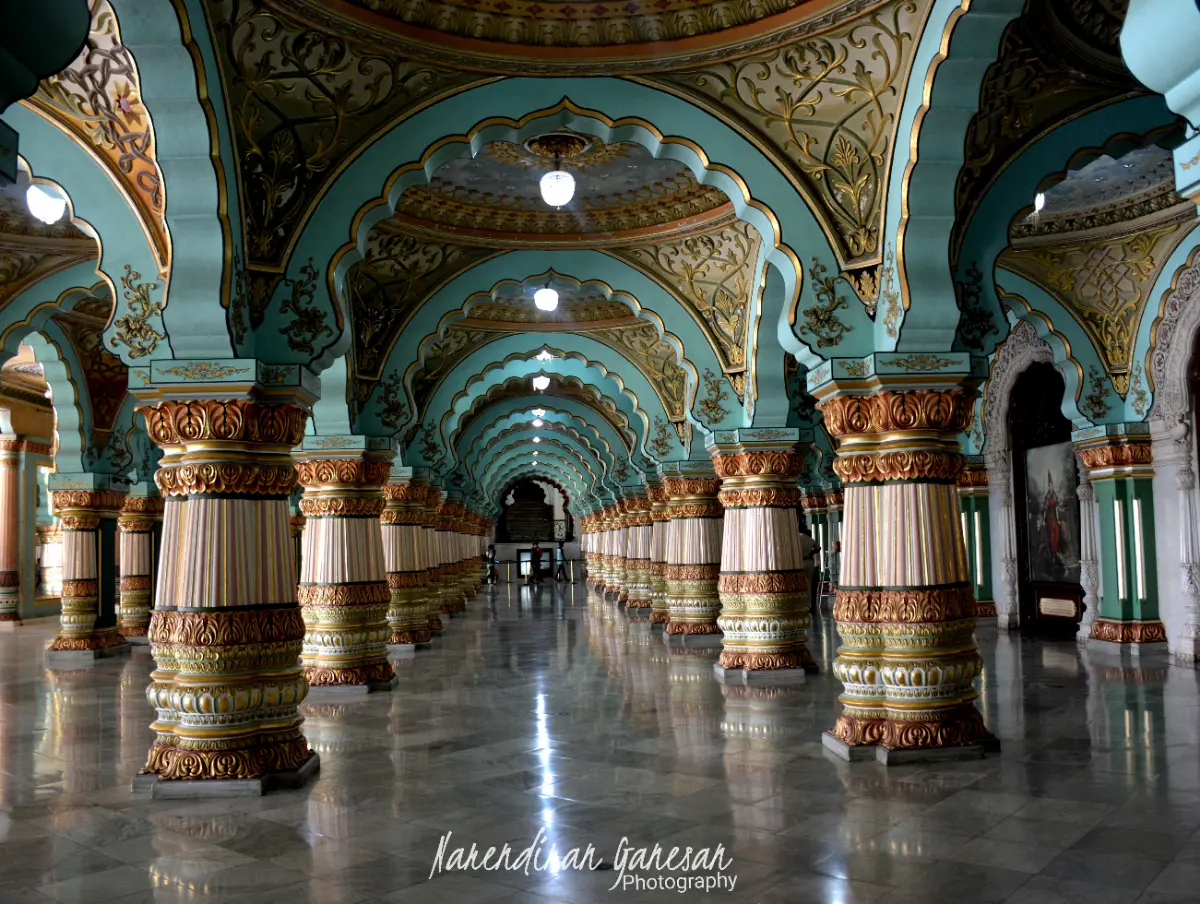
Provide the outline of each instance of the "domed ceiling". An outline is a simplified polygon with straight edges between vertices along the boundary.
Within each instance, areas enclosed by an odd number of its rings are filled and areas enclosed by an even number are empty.
[[[812,29],[836,17],[849,15],[876,3],[851,0],[636,0],[605,2],[569,0],[325,0],[303,0],[321,20],[341,19],[344,27],[352,27],[420,49],[437,48],[444,59],[455,58],[456,63],[495,67],[522,61],[532,74],[569,63],[576,66],[605,61],[640,61],[651,64],[716,49],[732,52],[746,44],[751,50],[769,36]]]
[[[559,293],[558,308],[553,311],[542,311],[531,303],[532,290],[519,283],[504,283],[489,295],[484,295],[470,305],[467,317],[458,326],[511,330],[516,323],[526,330],[558,330],[582,327],[612,326],[636,323],[632,309],[625,303],[611,298],[595,286],[577,286],[558,280],[547,279]]]
[[[727,197],[721,190],[698,183],[690,170],[673,160],[653,158],[643,147],[629,143],[605,144],[597,139],[575,138],[582,150],[561,160],[561,166],[576,178],[575,196],[562,208],[549,208],[539,195],[538,180],[556,167],[552,155],[537,152],[537,138],[523,146],[507,142],[488,143],[476,157],[452,161],[439,168],[427,185],[408,189],[397,204],[394,222],[411,230],[454,237],[457,241],[501,246],[602,245],[627,243],[665,231],[702,227],[717,217],[733,213]]]

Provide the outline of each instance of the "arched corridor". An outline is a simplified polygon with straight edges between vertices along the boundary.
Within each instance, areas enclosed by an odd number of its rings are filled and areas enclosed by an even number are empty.
[[[678,894],[732,901],[1173,901],[1191,881],[1200,632],[1200,502],[1196,482],[1200,386],[1200,112],[1193,100],[1200,8],[1187,0],[636,0],[620,5],[544,0],[49,0],[0,9],[0,696],[9,804],[0,801],[0,901],[40,900],[588,900]],[[604,864],[483,870],[426,844],[443,827],[467,844],[538,836],[602,844]],[[652,845],[685,840],[700,860],[637,868],[674,886],[609,890],[622,835]]]

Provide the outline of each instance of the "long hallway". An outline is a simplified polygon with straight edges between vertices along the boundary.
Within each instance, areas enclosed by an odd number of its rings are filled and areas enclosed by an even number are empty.
[[[371,901],[420,902],[668,901],[679,893],[624,886],[610,895],[620,845],[707,848],[723,845],[733,887],[684,898],[760,904],[887,902],[1089,902],[1194,902],[1200,876],[1200,759],[1197,755],[1197,674],[1160,663],[1125,664],[1071,644],[1046,644],[980,630],[985,667],[980,706],[1004,753],[980,761],[890,767],[836,760],[818,742],[837,714],[831,623],[815,627],[812,647],[822,672],[798,687],[724,687],[711,677],[717,649],[669,653],[658,633],[583,586],[502,587],[480,593],[429,649],[393,661],[401,681],[394,693],[347,697],[315,689],[303,707],[305,735],[322,760],[319,778],[304,789],[248,798],[154,803],[128,789],[153,738],[145,690],[153,663],[143,647],[132,658],[100,661],[93,669],[50,671],[42,664],[49,623],[0,636],[0,900],[7,904],[60,901],[352,904]],[[530,846],[541,828],[560,853],[594,844],[599,870],[445,871],[427,882],[445,832],[448,847]]]

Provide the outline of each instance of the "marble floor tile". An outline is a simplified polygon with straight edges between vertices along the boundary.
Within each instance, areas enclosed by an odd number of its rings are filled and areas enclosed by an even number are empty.
[[[726,688],[712,678],[717,650],[670,653],[658,637],[633,628],[622,611],[582,589],[543,587],[533,594],[514,588],[476,597],[431,648],[397,664],[397,690],[350,701],[314,693],[303,705],[306,735],[323,760],[318,779],[305,788],[250,799],[158,802],[128,790],[153,738],[144,690],[154,663],[145,654],[70,673],[46,671],[42,655],[53,629],[39,624],[0,637],[0,903],[237,904],[457,904],[637,904],[678,900],[732,904],[990,904],[1195,904],[1200,886],[1200,674],[1182,669],[1126,669],[1075,645],[1032,642],[981,626],[981,710],[1004,750],[983,760],[884,767],[874,762],[847,764],[826,754],[819,737],[836,719],[839,685],[827,668],[838,642],[828,618],[814,624],[810,647],[826,670],[790,688]],[[720,849],[737,890],[610,890],[623,840],[626,845]],[[539,833],[556,854],[593,844],[601,870],[445,870],[429,878],[441,844],[530,846]]]

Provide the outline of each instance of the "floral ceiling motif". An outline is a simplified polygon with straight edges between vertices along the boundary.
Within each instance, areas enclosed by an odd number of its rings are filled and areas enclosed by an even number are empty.
[[[879,263],[879,240],[889,158],[902,94],[917,35],[932,4],[929,0],[890,0],[863,16],[832,25],[827,31],[754,55],[648,77],[644,81],[689,99],[742,130],[779,164],[809,200],[833,244],[844,268],[850,269]]]
[[[1171,252],[1188,230],[1179,222],[1160,223],[1130,233],[1078,239],[1064,244],[1019,249],[1009,248],[1000,257],[998,265],[1027,277],[1055,297],[1070,311],[1089,337],[1118,393],[1124,398],[1129,389],[1136,337],[1154,282]]]
[[[686,372],[678,362],[678,353],[672,344],[659,335],[655,327],[649,323],[643,322],[638,326],[589,331],[587,335],[605,344],[631,359],[654,388],[672,423],[686,419],[687,403],[686,395],[687,377]]]
[[[165,198],[155,154],[153,128],[141,98],[140,82],[132,56],[121,42],[117,18],[109,0],[90,0],[91,29],[85,46],[70,67],[41,83],[38,90],[25,104],[55,122],[99,157],[109,174],[136,211],[150,239],[160,268],[166,270],[169,261],[170,242],[165,220]]]
[[[280,270],[292,242],[323,191],[334,181],[344,165],[370,142],[371,137],[422,106],[459,89],[486,81],[488,77],[408,60],[342,36],[316,30],[303,20],[294,19],[265,0],[214,0],[205,6],[222,75],[239,168],[237,172],[245,227],[245,250],[247,267]]]
[[[712,232],[651,245],[637,246],[610,252],[615,256],[630,263],[671,288],[697,315],[726,372],[738,372],[746,368],[746,335],[756,289],[754,278],[761,238],[753,226],[741,221],[734,221]]]

